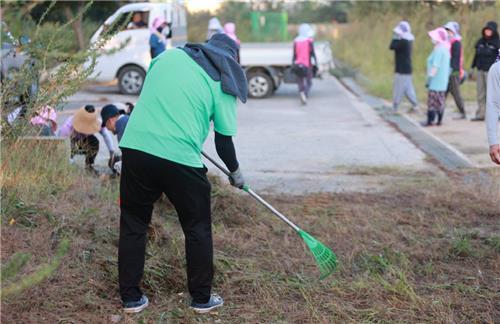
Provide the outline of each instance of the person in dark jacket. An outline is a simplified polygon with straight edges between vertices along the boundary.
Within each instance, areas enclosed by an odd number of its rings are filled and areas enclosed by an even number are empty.
[[[414,39],[410,25],[407,21],[402,21],[394,28],[393,38],[390,45],[390,49],[395,51],[395,76],[393,90],[393,107],[396,112],[404,96],[406,96],[412,105],[412,111],[418,111],[418,103],[412,79],[412,46]]]
[[[478,107],[475,118],[471,121],[484,121],[486,108],[486,95],[488,71],[495,61],[500,44],[499,34],[497,28],[497,23],[490,20],[482,30],[482,37],[477,42],[475,46],[475,54],[471,69],[477,69],[477,95]]]
[[[448,33],[451,46],[450,52],[451,56],[451,59],[450,63],[452,71],[449,80],[446,96],[451,92],[460,114],[457,119],[466,119],[466,114],[464,104],[460,91],[460,86],[465,76],[465,72],[463,68],[463,50],[461,42],[461,37],[459,32],[460,28],[459,24],[456,22],[450,21],[443,26]]]

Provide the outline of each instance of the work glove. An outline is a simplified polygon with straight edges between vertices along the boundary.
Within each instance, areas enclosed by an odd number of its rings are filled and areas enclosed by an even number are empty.
[[[119,161],[115,163],[113,167],[113,169],[119,176],[121,173],[122,165],[122,161]]]
[[[111,152],[110,153],[110,157],[108,161],[108,167],[114,171],[114,166],[117,162],[121,161],[121,156],[116,154],[117,153]]]
[[[230,175],[228,178],[231,185],[237,188],[242,189],[244,188],[245,182],[243,175],[239,167],[236,171],[230,173]]]

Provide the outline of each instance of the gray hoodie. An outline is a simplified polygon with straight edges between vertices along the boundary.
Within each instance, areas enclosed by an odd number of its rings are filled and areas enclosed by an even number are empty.
[[[492,65],[490,69],[488,74],[487,87],[487,99],[486,118],[486,122],[488,141],[490,146],[492,145],[499,144],[498,130],[498,126],[500,115],[500,61],[498,61]]]

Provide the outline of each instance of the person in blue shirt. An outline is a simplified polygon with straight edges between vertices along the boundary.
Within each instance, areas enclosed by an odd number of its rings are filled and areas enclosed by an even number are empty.
[[[167,38],[165,35],[165,30],[168,26],[168,24],[164,19],[160,17],[156,17],[153,22],[152,28],[151,29],[151,33],[149,41],[151,58],[154,58],[166,50]]]
[[[107,129],[111,132],[117,136],[118,142],[120,142],[125,130],[129,117],[124,111],[120,111],[116,106],[112,104],[108,104],[103,107],[101,111],[101,118],[102,122],[101,126]],[[121,158],[119,155],[113,154],[108,162],[108,165],[113,172],[120,174],[121,172]]]
[[[426,86],[428,89],[428,96],[427,103],[428,107],[427,120],[421,124],[424,126],[433,126],[437,116],[437,121],[436,125],[441,125],[445,107],[446,92],[448,87],[449,77],[451,72],[450,63],[450,45],[447,32],[444,28],[440,27],[429,32],[428,34],[435,46],[427,60],[427,79]]]

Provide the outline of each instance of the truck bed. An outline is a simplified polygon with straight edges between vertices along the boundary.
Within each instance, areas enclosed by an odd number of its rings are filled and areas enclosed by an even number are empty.
[[[242,43],[241,45],[240,56],[241,64],[246,67],[251,66],[290,66],[292,62],[293,52],[293,42],[284,42],[282,43]],[[333,61],[329,42],[323,41],[314,42],[315,46],[315,51],[319,66],[329,65],[332,68]]]

